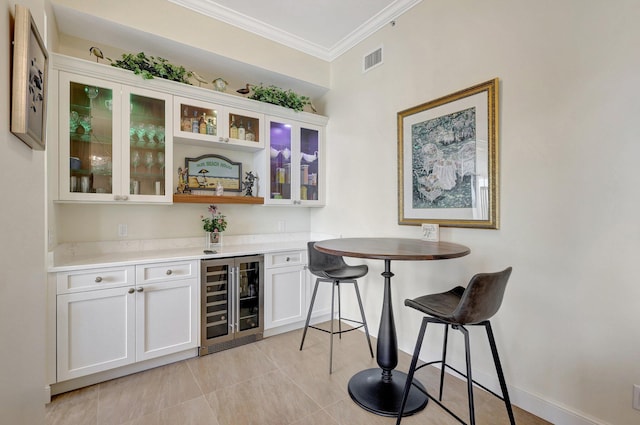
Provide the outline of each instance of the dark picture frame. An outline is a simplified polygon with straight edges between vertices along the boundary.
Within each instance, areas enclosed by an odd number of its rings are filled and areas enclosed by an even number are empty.
[[[397,113],[398,139],[398,197],[399,225],[420,225],[424,223],[433,223],[445,227],[462,227],[499,229],[498,158],[498,95],[499,79],[491,80]]]
[[[48,54],[34,21],[28,8],[17,4],[15,8],[13,54],[12,97],[11,120],[11,132],[34,150],[44,150],[46,146],[46,122]]]

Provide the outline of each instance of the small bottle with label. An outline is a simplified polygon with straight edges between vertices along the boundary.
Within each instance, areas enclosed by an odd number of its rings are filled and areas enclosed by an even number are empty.
[[[252,125],[250,120],[247,125],[247,127],[245,135],[245,140],[250,141],[255,141],[255,134],[252,129]]]
[[[202,134],[206,134],[207,132],[207,125],[206,116],[203,112],[203,114],[199,119],[199,133]]]
[[[235,119],[233,115],[231,115],[231,121],[229,133],[230,138],[238,139],[238,128],[237,128],[235,123]]]
[[[246,132],[241,119],[238,126],[238,139],[243,140],[245,140],[245,136]]]
[[[194,111],[192,120],[191,121],[191,126],[192,124],[191,131],[194,133],[199,133],[199,120],[197,115],[197,111]]]
[[[191,120],[189,116],[188,110],[189,109],[185,107],[183,111],[181,123],[181,130],[187,132],[191,132],[192,128],[191,127]]]

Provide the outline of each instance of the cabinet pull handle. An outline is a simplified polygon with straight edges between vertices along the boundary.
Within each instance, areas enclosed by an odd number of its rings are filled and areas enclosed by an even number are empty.
[[[142,291],[143,293],[144,289],[143,287],[139,287],[138,289],[137,287],[137,292],[141,293]]]
[[[95,282],[98,283],[102,282],[103,278],[102,280],[102,277],[98,276],[95,278]]]
[[[133,294],[135,292],[134,288],[130,288],[128,291],[129,294]]]
[[[166,271],[166,275],[172,275],[172,273],[173,273],[171,269],[169,269]]]

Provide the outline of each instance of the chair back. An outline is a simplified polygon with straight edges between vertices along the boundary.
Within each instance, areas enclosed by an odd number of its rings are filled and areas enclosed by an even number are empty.
[[[460,324],[468,324],[479,323],[492,317],[499,309],[501,305],[508,280],[512,271],[512,267],[509,267],[502,271],[493,273],[479,273],[472,277],[462,296],[458,305],[452,314],[454,321]]]
[[[348,265],[344,261],[343,257],[324,253],[319,251],[314,248],[315,240],[307,243],[308,249],[308,267],[311,273],[316,274],[326,271],[335,270],[343,268]]]

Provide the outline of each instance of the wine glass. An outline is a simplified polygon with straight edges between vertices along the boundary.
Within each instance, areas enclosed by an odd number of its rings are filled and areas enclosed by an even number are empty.
[[[151,169],[155,163],[152,152],[146,152],[145,155],[145,163],[148,169],[148,172],[151,173]]]
[[[137,169],[137,167],[140,163],[141,159],[140,154],[138,151],[134,150],[132,153],[131,162],[134,167],[134,174],[136,173]]]
[[[160,147],[164,145],[165,135],[165,130],[164,126],[158,126],[156,130],[156,138],[158,139]]]
[[[146,127],[146,135],[148,139],[147,147],[151,147],[151,148],[155,147],[156,143],[154,139],[155,134],[156,135],[157,131],[156,126],[152,124],[148,124]]]
[[[163,175],[164,175],[165,159],[165,157],[164,152],[158,152],[157,155],[157,161],[161,169]]]

